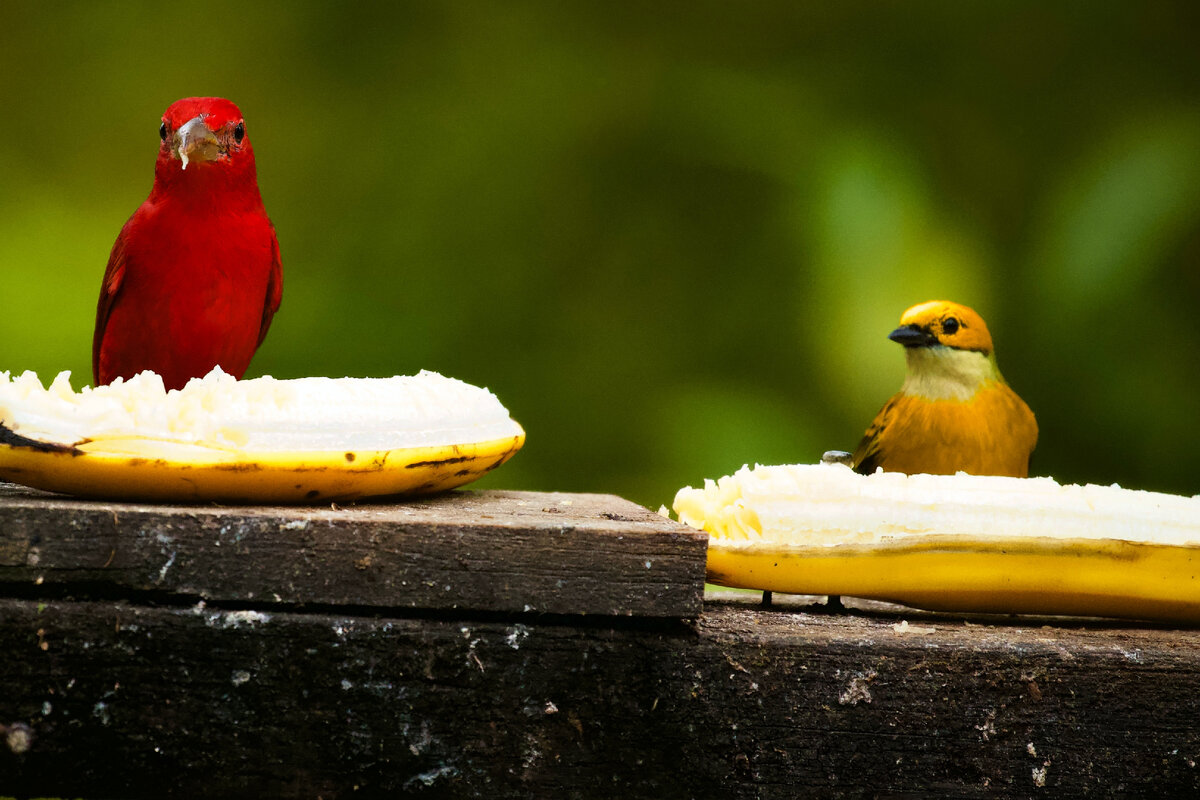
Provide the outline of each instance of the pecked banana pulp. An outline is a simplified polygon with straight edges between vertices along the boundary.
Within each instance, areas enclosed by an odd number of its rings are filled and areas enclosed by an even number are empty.
[[[129,380],[74,392],[66,372],[44,388],[33,372],[14,377],[0,371],[0,479],[36,488],[91,498],[184,502],[319,503],[389,495],[431,493],[461,486],[500,466],[521,448],[526,434],[490,391],[431,372],[383,379],[360,378],[275,380],[269,377],[240,381],[217,369],[179,390],[165,391],[160,377],[147,371]]]
[[[678,492],[673,506],[681,522],[709,532],[708,579],[716,584],[786,593],[855,596],[944,611],[1100,616],[1200,623],[1200,498],[1091,485],[1061,485],[1049,478],[911,475],[879,472],[863,476],[840,464],[744,467],[733,475]]]

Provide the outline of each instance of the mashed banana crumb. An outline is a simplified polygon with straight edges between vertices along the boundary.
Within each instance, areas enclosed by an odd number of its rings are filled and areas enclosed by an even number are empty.
[[[205,377],[191,380],[183,389],[166,391],[159,375],[148,372],[104,386],[73,391],[69,372],[60,372],[46,388],[32,371],[15,377],[0,371],[0,423],[23,437],[69,445],[109,437],[134,437],[214,447],[267,452],[372,449],[450,445],[499,439],[520,434],[521,429],[494,395],[487,390],[432,372],[388,378],[306,378],[280,381],[270,377],[239,381],[217,368]]]

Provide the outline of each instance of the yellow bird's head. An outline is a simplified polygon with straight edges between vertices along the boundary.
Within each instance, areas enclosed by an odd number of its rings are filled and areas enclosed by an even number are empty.
[[[890,334],[889,338],[909,348],[938,346],[981,353],[986,357],[993,353],[992,339],[983,318],[971,308],[951,301],[935,300],[916,305],[905,311],[900,320],[900,326]]]
[[[902,392],[932,400],[948,399],[967,400],[990,382],[1004,382],[995,359],[992,338],[982,317],[968,306],[937,299],[911,307],[901,316],[901,325],[889,334],[889,338],[905,347],[908,374]]]

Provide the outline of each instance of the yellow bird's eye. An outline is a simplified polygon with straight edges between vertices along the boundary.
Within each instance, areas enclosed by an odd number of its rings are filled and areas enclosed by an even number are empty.
[[[942,324],[942,330],[945,335],[954,335],[959,330],[960,324],[958,320],[954,317],[947,317]]]

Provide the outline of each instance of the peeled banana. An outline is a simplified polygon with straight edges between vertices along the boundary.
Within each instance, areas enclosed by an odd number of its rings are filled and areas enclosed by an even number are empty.
[[[129,380],[75,392],[65,371],[45,389],[33,372],[16,377],[0,371],[0,480],[90,498],[191,502],[316,503],[397,494],[427,494],[461,486],[500,466],[522,446],[526,435],[491,392],[432,372],[384,379],[347,378],[259,379],[238,381],[218,369],[178,390],[166,391],[160,377],[147,371]]]
[[[1122,489],[1115,486],[1061,485],[1049,478],[911,475],[879,472],[864,476],[840,464],[745,467],[731,476],[678,491],[673,507],[682,522],[709,532],[708,580],[721,585],[799,594],[844,595],[889,601],[931,610],[1097,616],[1200,623],[1200,498]]]

